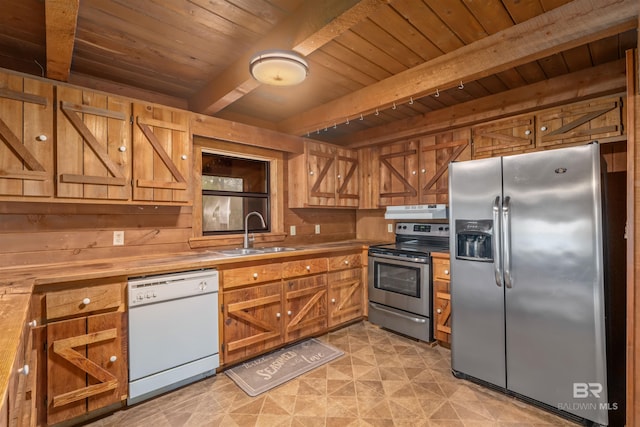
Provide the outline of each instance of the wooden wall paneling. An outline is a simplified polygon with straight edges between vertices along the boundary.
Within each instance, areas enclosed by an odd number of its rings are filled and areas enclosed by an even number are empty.
[[[19,203],[11,202],[0,205],[0,240],[7,243],[0,246],[0,266],[24,265],[74,261],[75,260],[110,259],[116,257],[189,251],[188,240],[191,236],[192,208],[184,206],[146,206],[34,203]],[[113,234],[115,230],[124,231],[125,241],[123,246],[113,246]]]
[[[288,235],[285,240],[285,244],[290,245],[311,244],[353,239],[356,237],[356,233],[355,210],[320,208],[308,208],[304,209],[286,209],[285,226],[287,233],[293,224],[296,228],[296,236]],[[320,224],[320,234],[315,234],[315,225]]]
[[[395,224],[393,220],[388,220],[384,218],[385,211],[382,209],[359,209],[356,213],[356,235],[357,239],[379,242],[392,242],[395,238],[394,229],[395,231]],[[392,231],[388,232],[388,225],[392,225]]]
[[[627,170],[627,144],[626,140],[621,142],[607,143],[601,145],[601,153],[607,164],[607,172],[619,172]]]
[[[634,49],[626,52],[627,84],[627,225],[627,239],[626,243],[627,263],[626,273],[627,277],[627,368],[626,387],[626,425],[635,426],[640,420],[640,376],[637,371],[640,363],[640,302],[640,293],[636,289],[637,285],[636,280],[639,274],[640,262],[640,257],[635,249],[640,243],[640,219],[637,214],[640,209],[636,202],[640,199],[640,152],[637,145],[640,140],[640,94],[638,94],[640,74],[638,67],[638,50]]]
[[[53,196],[53,145],[54,141],[53,128],[53,88],[51,84],[10,74],[0,73],[0,195],[31,196]],[[47,139],[42,141],[37,138],[43,134]]]
[[[379,195],[380,181],[379,177],[380,171],[379,162],[380,150],[379,146],[372,146],[359,149],[357,151],[359,167],[359,209],[374,209],[379,207]]]

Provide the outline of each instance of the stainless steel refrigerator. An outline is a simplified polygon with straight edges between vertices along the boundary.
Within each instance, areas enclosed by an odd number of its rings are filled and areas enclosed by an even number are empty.
[[[622,402],[611,401],[608,391],[605,274],[605,221],[600,146],[595,144],[502,157],[450,163],[449,171],[451,246],[452,368],[455,375],[489,385],[570,417],[574,416],[603,425],[609,425],[610,410],[621,409]]]

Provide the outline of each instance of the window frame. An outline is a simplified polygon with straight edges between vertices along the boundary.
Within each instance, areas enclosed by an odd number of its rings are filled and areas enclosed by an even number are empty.
[[[200,195],[202,201],[205,195],[228,197],[259,198],[267,200],[266,211],[264,214],[264,218],[266,225],[266,229],[262,230],[248,229],[251,234],[262,234],[271,232],[271,208],[272,198],[271,175],[270,177],[271,162],[267,159],[256,158],[255,156],[244,156],[230,155],[226,153],[223,154],[209,149],[205,149],[201,151],[201,158],[207,155],[214,155],[241,160],[255,161],[259,162],[266,163],[266,193],[246,192],[238,192],[227,190],[205,190],[201,188]],[[244,232],[244,230],[226,230],[212,231],[208,232],[203,229],[202,236],[211,236],[236,234],[239,232]],[[200,184],[202,184],[202,173]],[[200,213],[204,213],[201,208]],[[215,175],[206,175],[210,177]]]
[[[209,137],[193,135],[193,187],[192,236],[189,240],[189,247],[194,248],[202,248],[216,246],[239,246],[243,243],[244,233],[234,233],[210,235],[203,235],[202,218],[202,156],[204,152],[239,158],[244,158],[269,162],[269,188],[270,206],[268,215],[271,228],[269,232],[256,233],[254,243],[258,245],[279,242],[283,242],[287,235],[284,231],[284,179],[286,159],[286,153],[254,146],[238,144]]]

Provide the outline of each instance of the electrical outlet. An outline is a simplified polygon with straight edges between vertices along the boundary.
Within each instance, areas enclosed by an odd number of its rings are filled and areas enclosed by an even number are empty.
[[[320,234],[320,224],[316,224],[315,227],[315,234]]]
[[[119,245],[124,245],[124,231],[114,231],[113,234],[113,244],[114,246]]]
[[[387,225],[387,230],[389,233],[393,233],[394,229],[393,230],[393,225],[394,224],[390,223],[388,224]]]
[[[290,236],[295,236],[296,234],[296,227],[295,225],[291,225],[290,228]]]

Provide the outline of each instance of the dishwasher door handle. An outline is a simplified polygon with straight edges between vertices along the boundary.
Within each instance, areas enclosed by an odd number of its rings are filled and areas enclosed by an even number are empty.
[[[375,303],[371,302],[369,302],[369,306],[372,308],[404,319],[409,320],[416,323],[420,323],[422,324],[426,323],[426,319],[419,318],[402,314],[386,309]]]

